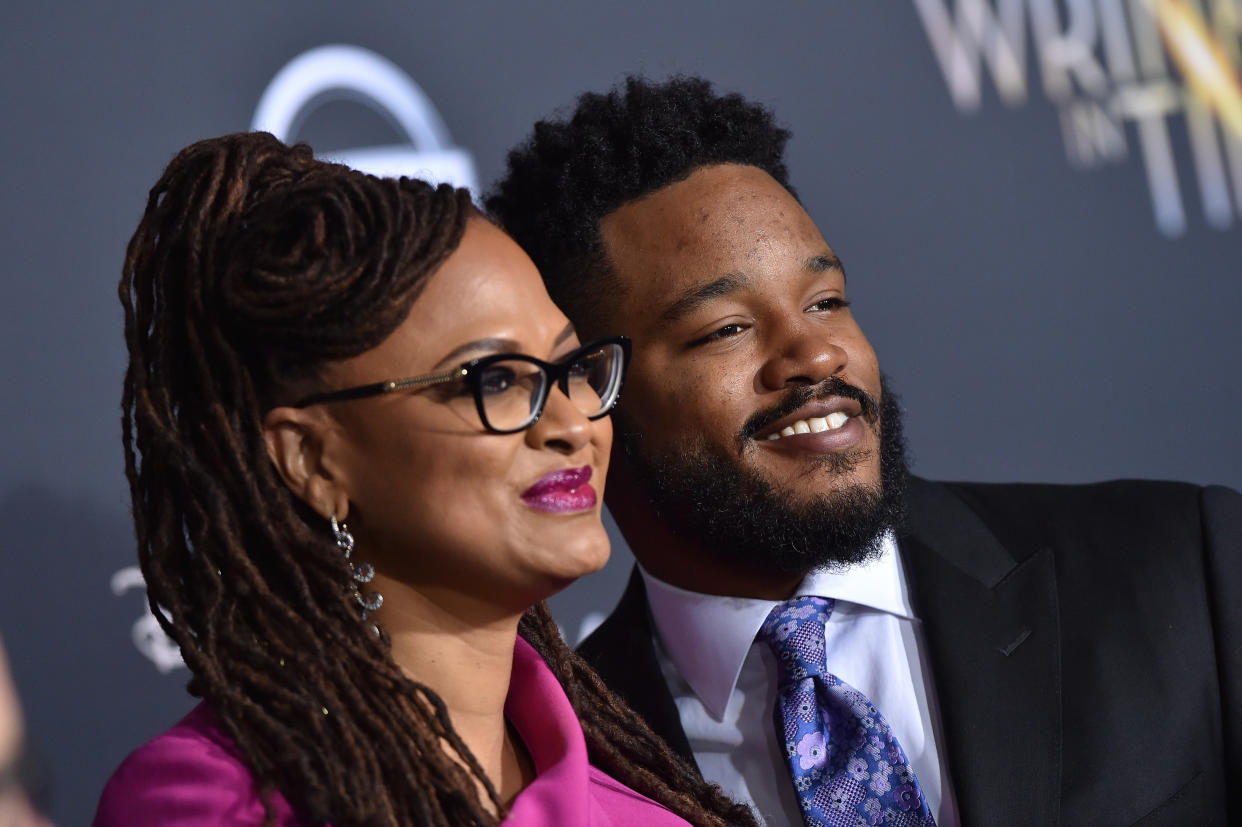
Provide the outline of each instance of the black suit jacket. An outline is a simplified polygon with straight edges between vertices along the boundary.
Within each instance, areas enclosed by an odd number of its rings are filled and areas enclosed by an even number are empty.
[[[938,699],[952,783],[963,825],[1198,825],[1242,823],[1242,496],[1227,488],[1130,481],[1079,486],[936,483],[912,479],[909,520],[898,541],[916,612],[923,625],[928,663]],[[580,653],[683,757],[694,758],[655,656],[645,590],[636,570],[617,609],[580,647]]]

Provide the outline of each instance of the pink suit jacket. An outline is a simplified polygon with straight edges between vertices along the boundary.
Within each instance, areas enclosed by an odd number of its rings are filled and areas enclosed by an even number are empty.
[[[504,823],[507,827],[684,827],[688,822],[589,764],[583,732],[562,687],[543,660],[520,636],[515,645],[513,672],[505,711],[534,761],[537,778],[518,795]],[[95,827],[139,827],[143,825],[183,825],[187,827],[228,824],[262,824],[265,814],[259,791],[235,743],[219,727],[209,706],[200,703],[181,722],[133,752],[120,766],[106,785],[94,821]],[[274,792],[270,797],[277,826],[300,827],[308,823],[298,817],[283,796]]]

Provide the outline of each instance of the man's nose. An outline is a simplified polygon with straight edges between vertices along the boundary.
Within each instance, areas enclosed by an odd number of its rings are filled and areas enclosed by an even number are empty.
[[[847,362],[847,353],[823,327],[799,320],[785,324],[773,331],[768,347],[768,356],[760,373],[759,380],[764,390],[780,390],[793,385],[811,385],[819,383],[844,370]]]

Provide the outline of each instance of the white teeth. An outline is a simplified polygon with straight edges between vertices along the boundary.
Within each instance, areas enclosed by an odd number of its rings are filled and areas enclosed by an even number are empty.
[[[784,428],[778,433],[769,434],[767,440],[775,440],[797,434],[818,433],[837,429],[841,427],[848,421],[849,417],[845,412],[834,412],[825,417],[815,417],[805,420],[800,420]]]

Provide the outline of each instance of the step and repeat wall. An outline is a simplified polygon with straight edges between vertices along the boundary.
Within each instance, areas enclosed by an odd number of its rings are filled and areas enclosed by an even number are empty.
[[[633,74],[695,73],[770,105],[793,132],[789,166],[804,203],[848,268],[853,305],[904,403],[915,471],[939,479],[1070,481],[1155,476],[1242,487],[1242,85],[1242,0],[950,0],[562,3],[540,0],[449,3],[226,2],[212,3],[8,4],[0,28],[0,154],[3,389],[0,483],[0,628],[26,708],[31,740],[48,773],[50,814],[61,824],[86,823],[108,773],[126,753],[188,710],[187,671],[147,610],[135,557],[119,438],[119,397],[125,356],[116,287],[126,241],[163,166],[179,148],[199,138],[252,128],[310,142],[320,154],[381,174],[421,174],[486,191],[536,119]],[[611,564],[552,601],[566,636],[574,642],[614,604],[632,562],[619,537]]]

